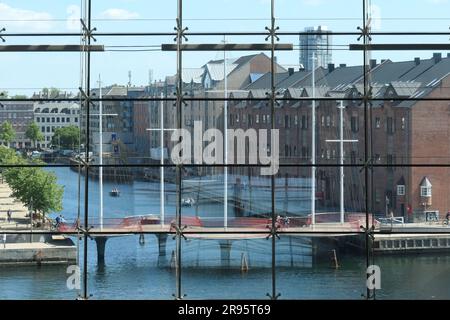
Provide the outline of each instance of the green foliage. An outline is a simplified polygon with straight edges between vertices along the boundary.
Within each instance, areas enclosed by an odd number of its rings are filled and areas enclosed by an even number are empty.
[[[52,87],[53,88],[43,88],[42,93],[45,95],[43,96],[48,96],[50,98],[56,98],[60,94],[60,90],[56,88]]]
[[[29,98],[25,95],[21,94],[17,95],[15,95],[11,97],[12,100],[17,99],[24,99]]]
[[[80,131],[79,127],[71,125],[66,127],[58,128],[56,129],[52,138],[52,145],[64,149],[69,149],[74,150],[78,148],[80,141]]]
[[[62,200],[64,191],[63,187],[57,184],[57,178],[55,174],[36,167],[23,167],[21,168],[13,167],[4,170],[3,175],[6,181],[12,190],[12,196],[20,201],[26,206],[44,215],[51,212],[58,212],[62,210]],[[28,162],[22,157],[17,155],[12,149],[0,145],[0,164],[25,164]]]
[[[33,141],[33,145],[36,146],[36,142],[44,140],[44,137],[40,130],[39,126],[34,122],[28,126],[28,127],[25,133],[26,138],[32,141]]]
[[[6,122],[3,122],[0,128],[0,140],[8,144],[9,145],[14,139],[16,134],[14,129],[12,125],[9,121],[4,121]]]

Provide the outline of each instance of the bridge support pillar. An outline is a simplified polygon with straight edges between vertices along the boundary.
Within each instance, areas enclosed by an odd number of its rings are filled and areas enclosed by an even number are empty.
[[[166,234],[156,234],[157,240],[158,238],[158,242],[159,256],[161,257],[166,256],[166,244],[168,235]]]
[[[231,253],[232,241],[230,240],[222,240],[220,241],[219,241],[221,256],[221,266],[224,267],[230,267]]]
[[[98,265],[104,265],[105,263],[105,252],[106,242],[108,238],[106,237],[95,237],[95,239],[97,247],[97,261]]]

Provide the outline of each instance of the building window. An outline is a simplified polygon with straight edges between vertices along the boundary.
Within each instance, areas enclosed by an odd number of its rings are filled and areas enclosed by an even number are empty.
[[[294,118],[294,125],[297,126],[298,126],[298,115],[295,115]]]
[[[401,120],[401,129],[404,130],[405,130],[406,126],[406,121],[405,117],[402,117]]]
[[[308,147],[302,147],[302,157],[307,158],[309,157],[309,152]]]
[[[36,119],[37,122],[40,122],[40,118],[38,116]]]
[[[259,114],[256,114],[255,118],[256,116],[256,124],[259,124]]]
[[[420,187],[421,197],[431,197],[432,195],[432,186],[422,186]]]
[[[285,128],[289,128],[290,127],[289,122],[289,117],[290,116],[286,115],[285,116],[284,122],[285,122],[284,124]]]
[[[57,124],[58,123],[60,122],[60,118],[58,116],[56,119]]]
[[[405,185],[397,185],[397,196],[404,196],[405,194]]]
[[[305,130],[308,129],[308,121],[307,116],[303,115],[302,117],[301,124],[301,129]]]
[[[331,117],[330,116],[326,116],[326,126],[329,127],[331,126]]]
[[[387,133],[389,134],[393,134],[395,131],[395,125],[394,121],[392,117],[387,117]]]
[[[381,127],[381,120],[378,116],[375,120],[375,128],[378,129]]]
[[[359,131],[359,124],[358,117],[354,116],[352,116],[351,119],[351,128],[352,132],[354,132],[355,133]]]

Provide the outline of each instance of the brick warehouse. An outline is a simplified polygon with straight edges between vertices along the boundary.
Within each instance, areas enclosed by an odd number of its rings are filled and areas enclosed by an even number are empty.
[[[432,164],[445,164],[450,158],[449,142],[450,56],[444,57],[436,52],[431,59],[396,62],[382,60],[379,64],[374,60],[370,60],[370,78],[373,97],[383,101],[373,101],[371,110],[372,154],[373,162],[379,165]],[[356,139],[358,143],[346,143],[344,147],[345,163],[363,165],[364,155],[364,111],[360,99],[363,88],[363,66],[330,65],[326,68],[316,68],[316,97],[335,98],[337,102],[318,100],[316,107],[316,155],[318,164],[339,164],[339,144],[325,142],[329,139],[339,139],[339,111],[337,107],[340,99],[344,99],[344,139]],[[438,211],[442,218],[450,209],[449,196],[450,190],[449,169],[444,167],[375,167],[373,173],[373,188],[372,192],[374,213],[382,215],[392,211],[395,216],[403,216],[409,221],[419,221],[428,218],[427,212]],[[291,70],[287,72],[275,74],[275,81],[279,96],[288,99],[277,103],[275,124],[280,130],[280,163],[311,164],[311,101],[289,100],[312,96],[311,72]],[[229,128],[270,128],[270,108],[265,101],[244,101],[231,103],[229,111]],[[317,203],[322,210],[337,208],[339,199],[339,168],[318,167],[317,172]],[[347,211],[359,211],[364,209],[364,178],[359,168],[345,167],[345,202]],[[248,92],[230,93],[232,98],[264,98],[266,92],[270,91],[270,74],[266,74],[245,88]],[[310,167],[285,168],[280,168],[279,177],[310,177]],[[235,169],[234,173],[256,175],[249,169]],[[423,98],[440,100],[414,100]]]

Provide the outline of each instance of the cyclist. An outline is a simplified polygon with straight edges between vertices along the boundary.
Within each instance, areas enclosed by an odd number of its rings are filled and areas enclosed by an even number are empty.
[[[445,219],[444,224],[448,225],[449,224],[450,216],[450,211],[448,211],[445,217]]]

